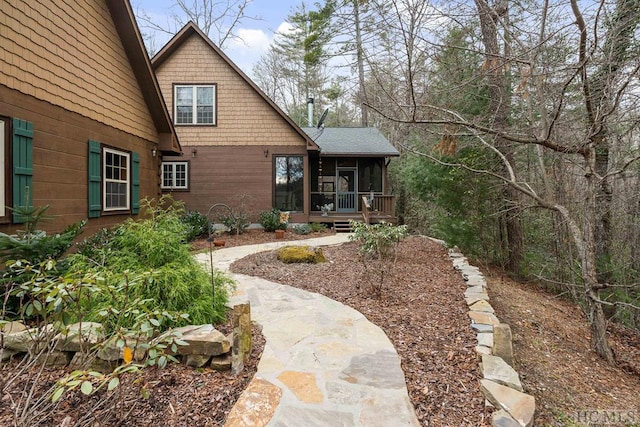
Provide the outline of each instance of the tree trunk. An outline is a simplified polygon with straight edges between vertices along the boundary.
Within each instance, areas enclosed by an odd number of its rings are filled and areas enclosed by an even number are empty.
[[[356,55],[358,74],[359,85],[358,98],[361,114],[361,124],[364,128],[368,126],[368,111],[364,102],[367,98],[364,65],[364,52],[362,44],[362,40],[359,4],[361,0],[353,0],[354,8],[354,20],[356,35]]]
[[[487,75],[487,79],[490,96],[489,114],[491,114],[492,128],[505,133],[508,129],[508,119],[510,107],[510,95],[507,86],[507,78],[505,71],[507,64],[500,50],[497,26],[498,13],[507,14],[507,2],[501,2],[500,11],[495,10],[489,6],[486,0],[476,0],[476,4],[479,14],[483,43],[485,47],[485,54],[486,58],[484,68]],[[503,208],[507,236],[507,251],[509,268],[516,277],[520,277],[524,249],[522,228],[519,218],[520,214],[519,203],[519,192],[506,185],[504,193],[507,202]],[[512,146],[502,138],[497,137],[496,144],[511,164],[514,164],[514,151]],[[506,176],[507,170],[503,167],[502,173]]]
[[[611,204],[613,199],[613,186],[607,174],[610,169],[610,153],[612,144],[608,121],[608,114],[616,100],[615,80],[617,73],[624,69],[640,18],[640,2],[636,0],[617,0],[615,11],[610,20],[602,50],[604,59],[593,74],[589,77],[585,69],[582,75],[586,110],[590,125],[589,142],[595,147],[595,172],[601,179],[596,198],[596,226],[595,230],[596,260],[607,263],[611,260],[612,230]],[[572,0],[572,8],[581,32],[586,31],[576,0]],[[611,281],[611,272],[607,270],[598,270],[598,281],[602,283]],[[585,46],[581,48],[581,60],[586,58]]]
[[[587,178],[587,192],[585,200],[585,208],[582,231],[578,226],[564,206],[554,204],[553,208],[561,214],[577,249],[581,265],[581,272],[586,306],[584,310],[591,328],[591,345],[598,355],[609,363],[613,364],[615,360],[613,352],[610,347],[607,338],[607,321],[603,311],[599,296],[599,287],[596,271],[595,233],[593,225],[596,215],[595,204],[596,178],[590,174]]]

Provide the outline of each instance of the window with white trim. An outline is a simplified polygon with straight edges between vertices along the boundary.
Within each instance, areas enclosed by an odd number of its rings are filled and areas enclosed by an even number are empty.
[[[109,148],[103,147],[103,211],[129,210],[130,206],[130,154]]]
[[[175,124],[184,125],[216,125],[216,85],[174,85],[174,120]]]
[[[162,181],[161,188],[168,190],[188,190],[188,169],[189,163],[185,161],[177,161],[175,162],[162,162]]]

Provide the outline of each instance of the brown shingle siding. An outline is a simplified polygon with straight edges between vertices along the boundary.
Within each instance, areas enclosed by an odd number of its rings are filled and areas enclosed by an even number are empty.
[[[202,84],[217,84],[217,127],[192,126],[177,126],[176,130],[183,145],[250,146],[263,145],[306,146],[303,138],[239,75],[199,36],[193,34],[173,55],[159,66],[156,72],[169,111],[173,116],[173,84],[195,83]]]
[[[3,23],[0,40],[4,53],[0,57],[0,83],[58,106],[150,140],[155,140],[157,133],[147,112],[147,108],[105,3],[101,1],[79,2],[5,0],[0,3],[0,15]],[[37,28],[37,32],[30,29]]]

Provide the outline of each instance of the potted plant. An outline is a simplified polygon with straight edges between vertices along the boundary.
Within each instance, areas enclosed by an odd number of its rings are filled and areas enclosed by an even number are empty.
[[[328,212],[332,211],[334,207],[334,204],[332,203],[328,203],[318,207],[320,208],[320,209],[322,213],[322,216],[328,216]]]
[[[288,223],[290,215],[289,212],[282,212],[282,210],[279,214],[278,223],[277,227],[275,231],[277,240],[278,239],[282,239],[284,238],[284,234],[288,226]]]

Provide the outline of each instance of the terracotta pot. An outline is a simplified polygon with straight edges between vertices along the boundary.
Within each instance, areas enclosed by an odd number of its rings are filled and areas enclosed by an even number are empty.
[[[276,239],[283,239],[284,237],[285,230],[276,230],[275,229]]]
[[[213,243],[215,247],[221,247],[225,245],[225,240],[221,240],[217,239],[218,240],[214,240]]]

